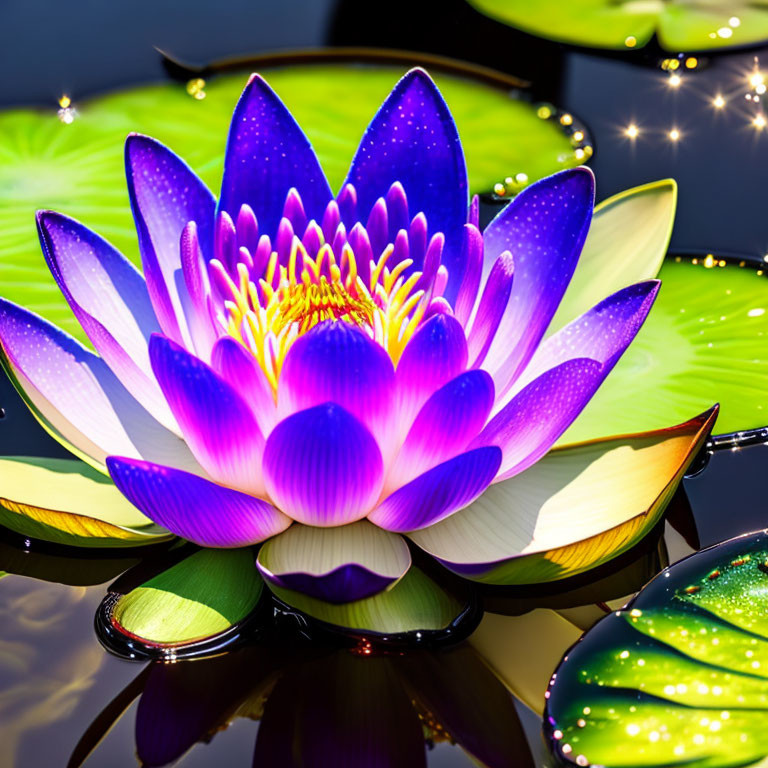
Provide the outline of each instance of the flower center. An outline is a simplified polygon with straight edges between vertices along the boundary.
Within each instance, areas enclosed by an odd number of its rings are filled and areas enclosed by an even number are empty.
[[[423,318],[434,296],[439,293],[438,278],[444,278],[440,265],[443,235],[436,236],[426,244],[426,221],[416,223],[424,235],[409,239],[407,230],[384,234],[381,226],[369,236],[368,229],[356,223],[348,237],[343,222],[330,216],[332,226],[324,219],[322,228],[314,222],[292,221],[284,216],[273,245],[269,237],[263,236],[254,247],[241,246],[237,251],[226,245],[240,235],[240,226],[231,228],[231,236],[218,238],[222,245],[209,263],[209,272],[220,300],[217,320],[224,331],[239,341],[252,352],[275,390],[285,356],[295,340],[321,322],[340,320],[358,326],[387,351],[395,363]],[[415,260],[424,267],[413,270]],[[302,238],[295,233],[304,230]]]

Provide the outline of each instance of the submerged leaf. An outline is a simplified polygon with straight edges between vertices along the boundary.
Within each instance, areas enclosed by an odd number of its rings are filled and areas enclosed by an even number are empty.
[[[768,535],[765,531],[743,536],[692,555],[661,573],[627,607],[604,618],[567,653],[550,684],[547,707],[547,728],[552,749],[564,764],[598,764],[616,767],[684,765],[691,768],[727,768],[750,765],[768,757],[764,728],[768,699],[768,576],[765,564],[768,559]]]
[[[130,503],[117,489],[111,480],[79,460],[8,456],[0,458],[0,524],[23,536],[59,544],[87,547],[129,547],[153,543],[173,537],[168,531],[155,525]]]
[[[411,635],[416,643],[444,636],[450,639],[458,622],[474,612],[470,596],[466,594],[461,598],[447,591],[417,567],[411,567],[407,574],[390,589],[367,598],[349,603],[337,604],[327,602],[271,584],[271,591],[282,601],[312,618],[341,630],[365,637]]]

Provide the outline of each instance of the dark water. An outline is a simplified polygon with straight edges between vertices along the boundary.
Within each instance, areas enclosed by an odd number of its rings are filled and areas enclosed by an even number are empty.
[[[591,164],[598,178],[598,197],[669,175],[679,182],[680,194],[673,248],[760,256],[768,251],[765,180],[768,163],[768,137],[749,127],[750,110],[741,100],[743,77],[761,51],[736,53],[706,62],[672,93],[658,67],[568,50],[512,33],[474,13],[460,2],[394,2],[379,4],[311,0],[190,2],[136,0],[132,4],[6,0],[0,5],[0,106],[52,102],[64,90],[81,97],[117,86],[161,78],[164,74],[155,45],[193,62],[283,48],[332,45],[376,45],[436,52],[482,63],[530,78],[537,92],[586,120],[597,150]],[[137,726],[136,712],[142,705],[127,694],[92,728],[93,721],[122,690],[146,691],[141,667],[106,655],[92,631],[93,614],[121,563],[104,563],[66,575],[74,587],[40,580],[64,567],[5,544],[0,549],[0,569],[39,576],[8,575],[0,587],[0,767],[65,766],[87,728],[106,731],[84,764],[92,768],[116,768],[137,765],[136,743],[149,744],[147,726]],[[217,671],[215,662],[194,662],[199,669],[189,675],[190,698],[200,699],[200,709],[178,707],[180,724],[165,723],[166,733],[206,736],[183,760],[184,766],[251,765],[264,695],[258,674],[245,681],[230,669]],[[767,525],[764,473],[768,448],[759,446],[715,454],[704,473],[684,483],[704,546]],[[525,700],[528,673],[542,684],[571,636],[551,613],[541,626],[512,618],[490,617],[473,639],[474,646]],[[333,656],[314,660],[305,647],[274,662],[279,678],[307,691],[300,698],[310,713],[344,712],[338,702],[357,678]],[[0,382],[0,453],[65,455],[37,427],[6,380]],[[271,719],[268,727],[288,741],[313,744],[323,756],[312,765],[332,765],[329,738],[344,744],[343,728],[319,734],[284,715]],[[408,700],[387,712],[374,685],[367,705],[380,716],[369,727],[376,738],[404,739],[412,717]],[[522,745],[517,764],[543,763],[537,716],[519,700],[514,705],[529,739],[532,760]],[[429,683],[448,701],[460,698],[446,657],[437,656],[424,665],[434,671]],[[469,756],[448,741],[438,741],[427,752],[430,767],[472,766]],[[735,93],[734,106],[716,115],[708,101],[718,92]],[[479,725],[460,713],[456,715],[470,735],[455,727],[451,737],[469,744]],[[632,121],[643,131],[633,144],[621,132]],[[155,696],[177,689],[153,675]],[[420,765],[420,748],[393,765]],[[670,538],[671,559],[687,551],[676,536]],[[578,612],[569,617],[579,626],[589,624],[590,616]],[[671,143],[666,132],[678,128],[682,140]],[[211,738],[212,730],[230,719],[231,724]],[[407,680],[409,671],[397,669],[393,674]],[[488,697],[499,692],[489,682]]]

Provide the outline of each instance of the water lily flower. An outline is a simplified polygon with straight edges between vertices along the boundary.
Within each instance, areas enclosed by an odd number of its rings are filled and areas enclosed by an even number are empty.
[[[558,579],[615,556],[655,523],[681,475],[713,425],[712,411],[675,428],[551,451],[635,337],[652,305],[660,284],[649,278],[628,285],[609,260],[587,259],[578,282],[613,289],[591,309],[578,294],[567,299],[568,323],[546,336],[577,267],[593,214],[594,178],[586,167],[563,171],[529,186],[481,232],[478,199],[470,201],[462,145],[449,111],[430,76],[417,68],[399,81],[366,130],[342,188],[335,197],[304,133],[262,77],[251,77],[233,114],[218,202],[183,160],[151,137],[130,135],[125,150],[128,188],[139,239],[143,274],[101,237],[68,216],[45,210],[36,216],[43,251],[55,279],[96,351],[92,352],[51,324],[7,300],[0,300],[0,334],[5,366],[31,409],[55,438],[111,480],[136,509],[160,527],[204,547],[238,548],[263,542],[257,564],[270,585],[333,602],[361,600],[393,586],[412,565],[405,536],[463,577],[497,584]],[[66,510],[54,499],[34,501],[40,489],[19,489],[7,475],[9,510],[50,526]],[[124,509],[93,535],[136,538],[143,525]],[[657,219],[631,223],[665,249],[671,220],[667,208],[657,237]],[[65,518],[82,536],[100,510],[83,508]],[[623,237],[607,214],[599,235]]]

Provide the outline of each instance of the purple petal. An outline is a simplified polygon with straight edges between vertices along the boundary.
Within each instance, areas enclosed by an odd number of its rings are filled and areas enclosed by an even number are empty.
[[[110,475],[121,492],[150,519],[179,536],[202,546],[230,548],[246,546],[262,541],[286,529],[292,521],[265,501],[214,483],[192,474],[161,465],[114,456],[106,460]]]
[[[163,332],[180,343],[187,342],[176,274],[180,267],[179,243],[183,229],[190,220],[197,223],[199,239],[204,255],[212,256],[215,198],[183,160],[154,139],[137,134],[130,134],[125,145],[125,157],[127,181],[132,210],[137,229],[144,273],[150,297]]]
[[[237,242],[237,234],[233,220],[226,211],[219,211],[216,217],[214,240],[214,257],[220,261],[226,268],[230,275],[234,276],[236,272],[237,254],[238,249]]]
[[[515,256],[515,281],[509,301],[483,367],[493,375],[498,394],[503,394],[531,357],[543,336],[560,302],[573,273],[590,224],[594,194],[594,177],[588,169],[580,167],[545,178],[522,191],[489,225],[484,234],[485,257],[484,280],[500,254],[507,250]]]
[[[402,183],[411,213],[424,212],[431,232],[443,232],[446,238],[446,247],[443,258],[451,279],[446,296],[451,302],[455,297],[464,267],[460,264],[462,228],[467,219],[468,187],[465,161],[457,130],[450,112],[435,84],[422,69],[413,69],[400,80],[374,117],[363,137],[352,163],[347,179],[357,189],[359,210],[370,210],[378,198],[385,196],[394,182]]]
[[[419,412],[398,455],[385,483],[385,492],[398,488],[429,469],[463,451],[482,429],[491,410],[494,400],[494,390],[492,378],[485,371],[473,370],[461,374],[434,393]]]
[[[42,211],[37,213],[37,224],[44,255],[52,273],[79,322],[99,353],[135,398],[169,429],[178,429],[160,390],[149,371],[148,340],[159,328],[143,277],[128,260],[101,237],[73,219],[51,211]]]
[[[588,357],[602,363],[605,369],[605,376],[610,371],[637,334],[654,302],[661,284],[659,280],[649,280],[632,285],[620,290],[608,297],[545,341],[536,352],[512,391],[517,391],[546,370],[575,357]]]
[[[397,366],[396,376],[398,399],[400,429],[404,437],[418,411],[435,391],[466,369],[468,353],[464,330],[455,318],[446,314],[436,314],[421,325],[405,347]]]
[[[242,204],[238,213],[236,222],[237,240],[238,249],[244,247],[248,249],[250,253],[255,252],[259,239],[258,221],[251,207],[247,204]]]
[[[147,459],[202,472],[182,440],[157,422],[128,392],[103,360],[85,348],[76,340],[38,316],[4,299],[0,299],[0,342],[9,371],[26,402],[55,437],[76,453],[102,465],[107,455],[117,453]]]
[[[348,229],[352,228],[358,221],[357,193],[353,185],[347,184],[342,187],[337,199],[337,203],[342,221]]]
[[[385,499],[368,517],[374,523],[387,530],[401,533],[428,527],[470,504],[490,485],[498,470],[502,456],[501,450],[494,446],[468,451],[433,468],[399,489]]]
[[[387,208],[389,224],[389,238],[390,242],[394,240],[395,235],[401,230],[407,230],[409,227],[409,207],[405,190],[400,182],[396,181],[389,189],[385,198]]]
[[[369,597],[391,586],[406,574],[411,564],[411,556],[405,540],[363,520],[351,524],[329,528],[314,527],[295,524],[284,533],[266,543],[259,552],[257,563],[260,571],[268,582],[333,603],[351,602]]]
[[[364,423],[377,439],[383,455],[388,456],[394,448],[393,443],[395,432],[393,420],[396,393],[394,368],[387,352],[359,329],[343,321],[328,321],[318,325],[294,342],[283,363],[278,384],[278,412],[281,417],[326,402],[335,402]]]
[[[277,420],[276,406],[271,386],[265,374],[252,354],[241,344],[231,337],[221,337],[214,347],[212,355],[212,367],[244,398],[251,408],[261,431],[265,435],[269,434]]]
[[[383,483],[383,464],[377,443],[365,426],[346,410],[333,403],[326,403],[292,415],[280,422],[268,437],[264,454],[264,472],[267,491],[278,507],[295,520],[309,525],[332,526],[352,522],[365,516],[378,498]]]
[[[466,224],[464,230],[462,244],[462,259],[466,265],[464,274],[458,294],[455,307],[455,315],[461,324],[466,327],[478,297],[483,261],[483,237],[478,228],[471,224]]]
[[[509,403],[494,417],[477,437],[471,446],[496,445],[502,449],[503,457],[496,481],[505,479],[521,472],[534,464],[550,449],[585,407],[607,374],[598,361],[584,358],[577,358],[566,362],[542,374],[511,399]]]
[[[260,470],[261,459],[264,448],[264,438],[248,405],[235,388],[205,363],[167,338],[156,335],[151,338],[149,350],[153,370],[193,454],[214,480],[247,493],[263,494],[264,488]]]
[[[494,264],[489,275],[482,294],[478,308],[468,335],[468,353],[471,367],[478,367],[482,364],[495,337],[510,296],[512,290],[514,275],[514,267],[512,255],[508,252],[504,252]]]
[[[370,239],[374,260],[378,260],[389,241],[389,231],[388,214],[384,197],[379,197],[373,205],[365,227]]]
[[[235,217],[243,204],[248,204],[257,216],[261,232],[274,237],[282,214],[284,202],[291,188],[296,187],[308,218],[320,221],[327,204],[332,197],[330,188],[308,139],[277,95],[259,75],[252,75],[234,111],[227,144],[223,179],[219,207]]]

